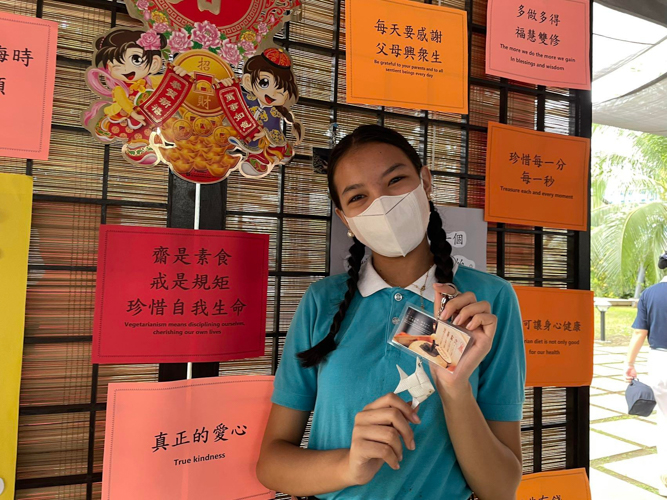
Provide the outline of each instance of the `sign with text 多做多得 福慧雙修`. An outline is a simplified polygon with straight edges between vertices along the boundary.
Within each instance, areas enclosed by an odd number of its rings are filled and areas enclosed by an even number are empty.
[[[588,171],[590,152],[590,139],[541,132],[490,122],[488,129],[486,187],[485,220],[492,222],[502,222],[532,226],[540,226],[585,231],[588,226]]]
[[[488,0],[486,48],[486,74],[544,86],[591,90],[590,46],[590,0]]]
[[[268,279],[268,235],[239,232],[102,225],[100,230],[98,267],[92,361],[101,364],[134,363],[201,362],[223,361],[261,356],[265,353],[266,307]]]
[[[378,105],[464,114],[468,113],[468,54],[467,11],[404,0],[348,0],[346,5],[347,99],[349,103]]]

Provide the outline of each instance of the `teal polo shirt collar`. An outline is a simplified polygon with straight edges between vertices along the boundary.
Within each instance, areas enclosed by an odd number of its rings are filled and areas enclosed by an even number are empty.
[[[371,257],[362,264],[360,271],[360,279],[358,283],[358,290],[362,297],[366,298],[383,289],[394,288],[384,281],[374,268]],[[404,289],[419,295],[421,290],[422,286],[426,285],[422,296],[433,303],[435,299],[435,292],[432,285],[437,282],[435,275],[436,265],[434,264],[428,271]],[[453,274],[455,276],[458,269],[458,263],[454,261]]]

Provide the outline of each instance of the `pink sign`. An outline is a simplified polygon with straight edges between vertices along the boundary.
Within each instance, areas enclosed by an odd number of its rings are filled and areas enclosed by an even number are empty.
[[[590,5],[588,0],[488,0],[486,52],[486,73],[514,80],[540,85],[589,90],[591,86],[590,61]]]
[[[256,479],[255,469],[271,405],[270,399],[273,388],[273,376],[235,376],[163,383],[110,384],[106,420],[102,500],[168,500],[209,499],[229,500],[252,499],[258,500],[274,498],[275,492],[269,490]]]
[[[0,156],[41,160],[48,160],[56,64],[57,34],[58,23],[35,18],[15,15],[0,11],[0,108],[2,115],[0,122]]]

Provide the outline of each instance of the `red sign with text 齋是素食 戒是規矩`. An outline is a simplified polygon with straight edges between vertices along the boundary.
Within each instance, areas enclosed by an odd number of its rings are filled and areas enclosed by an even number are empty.
[[[103,225],[100,230],[92,363],[113,364],[222,361],[262,356],[265,351],[265,330],[268,277],[268,235],[229,231],[216,231]]]

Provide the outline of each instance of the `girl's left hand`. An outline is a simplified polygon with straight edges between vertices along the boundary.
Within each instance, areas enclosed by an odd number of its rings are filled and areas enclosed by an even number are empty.
[[[443,392],[453,394],[460,391],[465,391],[469,386],[469,378],[491,349],[497,326],[497,317],[491,313],[490,303],[486,301],[478,301],[473,292],[466,292],[450,300],[447,304],[439,319],[445,321],[454,317],[453,324],[470,330],[472,335],[471,343],[453,372],[439,366],[431,365],[431,372],[439,392],[443,396]],[[437,318],[443,293],[450,293],[454,291],[448,285],[438,283],[434,285],[435,293],[434,314]]]

